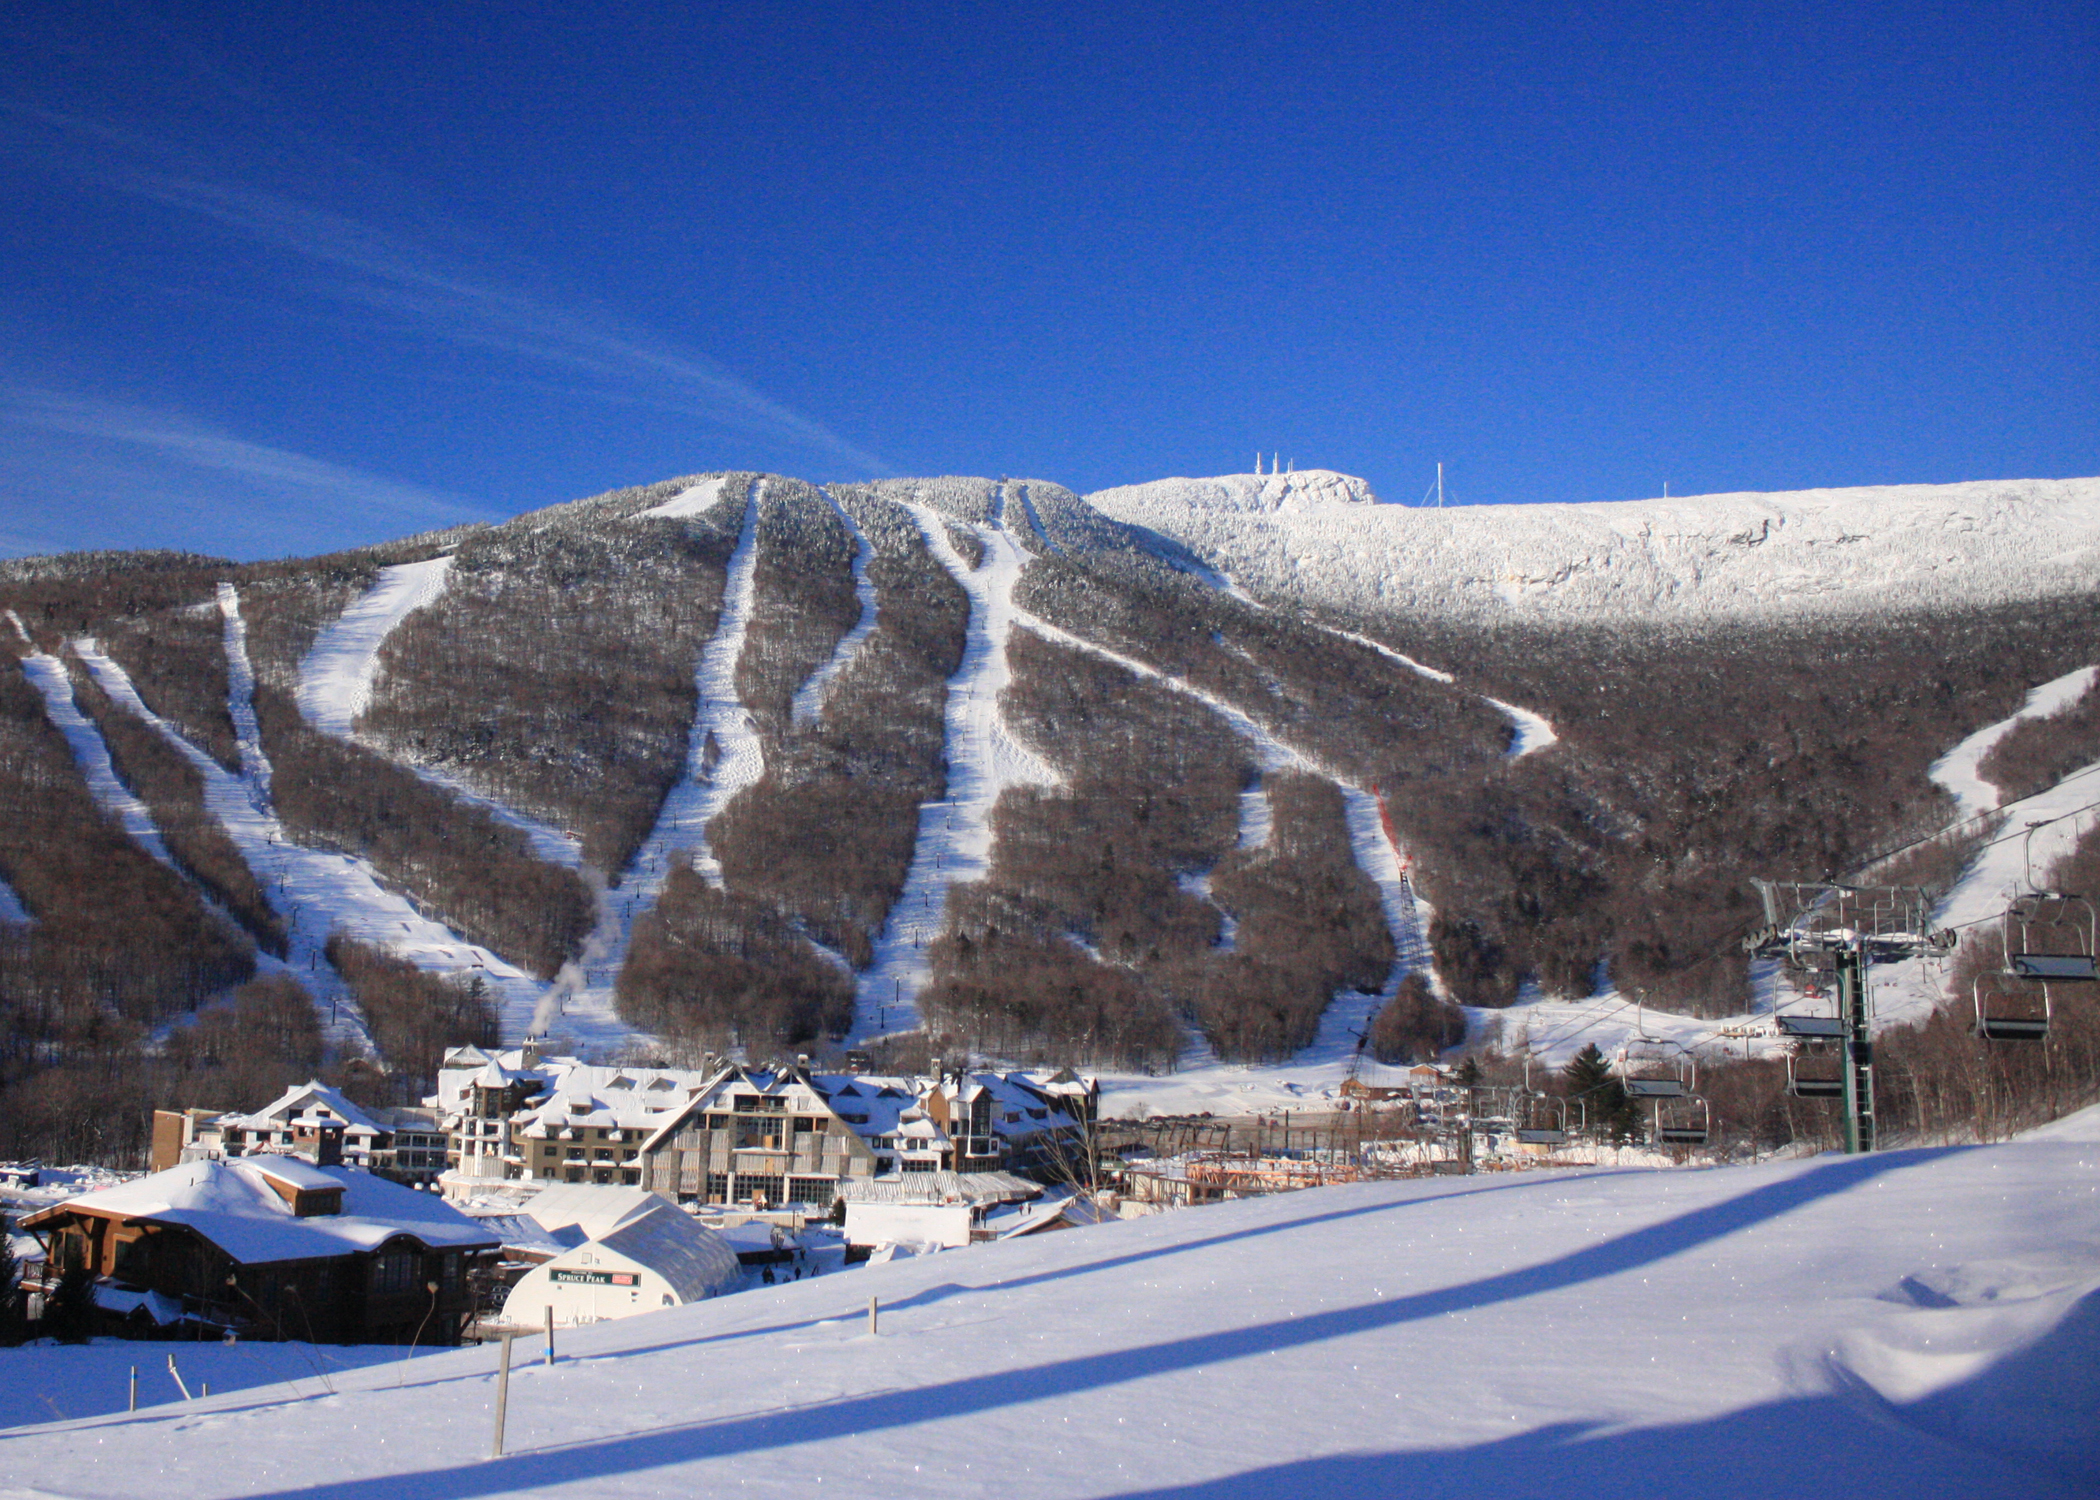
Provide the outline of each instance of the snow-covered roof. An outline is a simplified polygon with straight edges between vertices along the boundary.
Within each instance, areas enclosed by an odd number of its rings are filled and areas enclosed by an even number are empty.
[[[839,1183],[839,1194],[849,1203],[879,1203],[927,1205],[962,1202],[972,1204],[1017,1202],[1035,1199],[1044,1193],[1043,1185],[1007,1172],[964,1173],[937,1171],[874,1179],[847,1179]]]
[[[662,1275],[682,1301],[694,1301],[712,1295],[733,1284],[741,1270],[735,1251],[724,1237],[666,1201],[627,1221],[593,1243],[600,1249],[611,1250]]]
[[[560,1071],[550,1093],[511,1117],[527,1135],[542,1139],[564,1128],[599,1128],[631,1130],[652,1134],[672,1117],[701,1082],[699,1075],[683,1070],[600,1067],[580,1064]]]
[[[339,1091],[317,1081],[304,1084],[288,1088],[283,1095],[262,1108],[251,1113],[230,1113],[219,1117],[220,1125],[252,1130],[274,1129],[297,1120],[312,1121],[330,1119],[342,1122],[347,1129],[383,1134],[385,1129]]]
[[[187,1227],[244,1264],[323,1258],[374,1250],[395,1235],[408,1235],[430,1248],[493,1248],[499,1242],[478,1223],[431,1194],[421,1193],[356,1169],[319,1167],[295,1158],[269,1157],[189,1162],[115,1187],[69,1198],[31,1218],[32,1226],[73,1211]],[[300,1189],[342,1188],[342,1211],[299,1218],[271,1183],[272,1178]]]
[[[575,1227],[588,1239],[602,1238],[625,1221],[671,1202],[661,1194],[640,1187],[590,1184],[552,1184],[523,1204],[520,1212],[551,1233]]]

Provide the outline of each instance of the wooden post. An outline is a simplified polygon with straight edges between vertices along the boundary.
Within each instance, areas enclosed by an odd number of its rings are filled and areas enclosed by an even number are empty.
[[[167,1364],[169,1372],[181,1391],[184,1399],[188,1401],[192,1399],[191,1394],[186,1384],[183,1380],[177,1368],[175,1357],[172,1353],[167,1356]]]
[[[551,1305],[546,1305],[545,1310],[545,1365],[551,1367],[555,1363],[554,1311]]]
[[[514,1332],[506,1329],[501,1336],[501,1350],[494,1418],[494,1426],[490,1459],[503,1457],[507,1409],[507,1396]]]
[[[870,1296],[868,1303],[868,1331],[870,1336],[877,1336],[879,1332],[878,1323],[878,1297]]]

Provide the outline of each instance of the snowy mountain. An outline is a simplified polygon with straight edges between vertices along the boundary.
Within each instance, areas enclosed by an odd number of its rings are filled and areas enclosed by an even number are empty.
[[[1335,1080],[1365,1035],[1390,1058],[1437,1046],[1452,1024],[1550,1032],[1550,1013],[1645,989],[1655,1010],[1729,1018],[1771,1000],[1737,953],[1753,876],[1834,874],[1980,806],[1983,790],[2027,797],[2099,758],[2088,669],[2100,661],[2100,480],[1434,511],[1380,506],[1359,479],[1316,473],[1164,481],[1084,498],[1048,482],[945,478],[816,487],[782,475],[697,475],[347,555],[247,565],[163,553],[30,559],[0,572],[0,1002],[22,1066],[0,1080],[0,1154],[56,1151],[153,1101],[254,1093],[361,1056],[371,1091],[413,1097],[443,1043],[544,1033],[595,1055],[782,1054],[875,1044],[1121,1068],[1132,1093],[1168,1069],[1264,1100]],[[1946,887],[1969,855],[1938,846]]]
[[[1377,504],[1364,482],[1324,470],[1293,474],[1162,481],[1096,492],[1087,499],[1103,513],[1168,536],[1247,588],[1338,608],[1561,623],[1716,619],[1818,612],[1857,614],[2013,601],[2083,590],[2100,570],[2100,479],[2003,481],[1699,496],[1630,502],[1417,508]]]

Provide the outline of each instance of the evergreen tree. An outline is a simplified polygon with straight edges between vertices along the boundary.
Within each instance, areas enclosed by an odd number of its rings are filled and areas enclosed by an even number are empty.
[[[1580,1100],[1592,1125],[1609,1131],[1615,1140],[1624,1140],[1637,1133],[1639,1126],[1638,1114],[1599,1046],[1590,1043],[1561,1069],[1571,1100]]]

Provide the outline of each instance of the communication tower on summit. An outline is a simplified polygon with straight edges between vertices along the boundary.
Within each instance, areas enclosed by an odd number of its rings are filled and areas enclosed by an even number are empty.
[[[1834,976],[1837,1012],[1835,1016],[1774,1015],[1781,1034],[1810,1046],[1835,1043],[1840,1054],[1840,1078],[1827,1082],[1804,1073],[1793,1091],[1812,1097],[1824,1094],[1842,1098],[1847,1153],[1868,1152],[1875,1148],[1874,1076],[1866,976],[1869,965],[1952,949],[1957,935],[1931,926],[1931,901],[1923,890],[1909,887],[1857,887],[1828,882],[1753,881],[1763,900],[1766,925],[1743,942],[1752,957],[1776,959],[1795,971]]]

